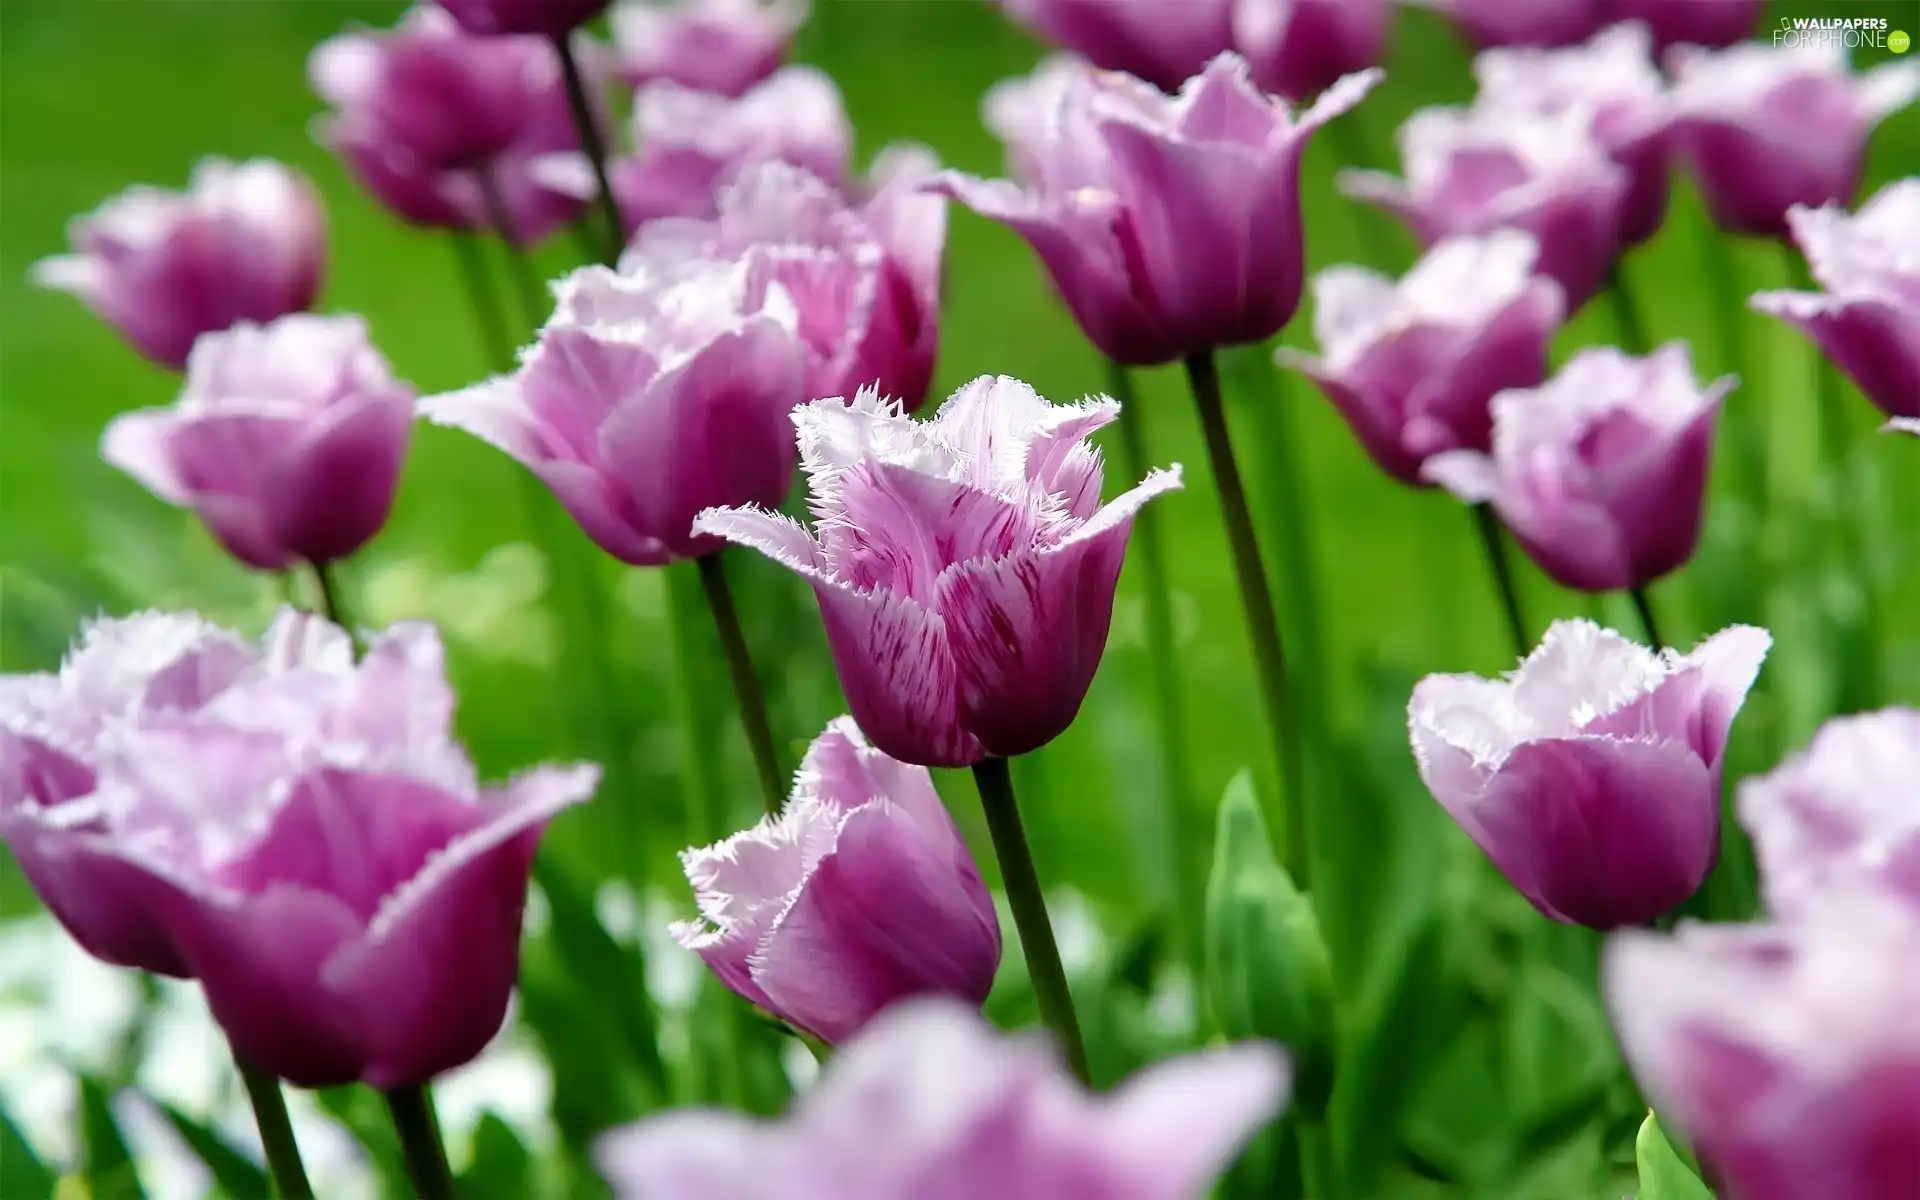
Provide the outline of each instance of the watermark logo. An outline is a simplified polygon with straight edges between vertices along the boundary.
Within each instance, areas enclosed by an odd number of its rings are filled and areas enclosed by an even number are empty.
[[[1896,54],[1904,54],[1910,49],[1911,43],[1910,36],[1904,31],[1896,30],[1889,34],[1886,41],[1887,49]]]
[[[1793,48],[1809,46],[1830,48],[1890,50],[1895,53],[1903,53],[1910,47],[1910,37],[1903,31],[1891,30],[1887,19],[1859,17],[1847,18],[1783,17],[1772,35],[1775,46]]]

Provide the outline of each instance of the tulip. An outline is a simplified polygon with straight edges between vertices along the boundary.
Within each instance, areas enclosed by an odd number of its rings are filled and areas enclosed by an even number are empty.
[[[1736,382],[1729,375],[1702,389],[1695,380],[1687,343],[1676,341],[1638,360],[1610,347],[1593,347],[1576,354],[1556,376],[1538,388],[1505,392],[1492,400],[1492,452],[1464,450],[1435,455],[1423,468],[1423,475],[1470,503],[1490,502],[1527,552],[1548,575],[1569,588],[1592,592],[1642,587],[1684,564],[1697,546],[1713,434],[1722,402]]]
[[[1305,271],[1298,175],[1300,154],[1314,130],[1357,103],[1381,76],[1377,70],[1345,78],[1298,118],[1251,86],[1244,60],[1225,53],[1172,98],[1124,75],[1083,71],[1071,81],[1044,133],[1021,148],[1035,172],[1024,187],[946,172],[938,186],[985,217],[1006,223],[1030,243],[1088,338],[1112,359],[1127,364],[1158,364],[1227,345],[1263,340],[1283,328],[1298,306]]]
[[[813,532],[769,508],[738,507],[701,513],[693,531],[750,546],[808,579],[819,599],[838,673],[854,718],[880,752],[923,766],[968,766],[990,755],[1009,757],[1035,749],[1063,733],[1079,710],[1105,647],[1117,578],[1135,512],[1152,497],[1180,486],[1179,467],[1151,472],[1144,482],[1103,507],[1101,456],[1085,439],[1118,416],[1118,405],[1106,397],[1054,407],[1017,379],[981,377],[957,391],[929,422],[916,422],[867,388],[850,404],[841,398],[818,400],[793,413],[816,522]]]
[[[1906,179],[1887,185],[1852,216],[1834,207],[1789,209],[1788,223],[1822,292],[1767,292],[1752,297],[1753,307],[1797,326],[1856,382],[1868,399],[1892,417],[1920,417],[1920,180]]]
[[[434,0],[470,32],[481,35],[537,35],[549,38],[563,38],[581,25],[595,18],[608,7],[609,0]]]
[[[1235,0],[1182,0],[1178,3],[1140,3],[1135,0],[998,0],[1008,17],[1039,37],[1089,61],[1098,68],[1128,73],[1168,93],[1178,90],[1191,77],[1202,72],[1213,58],[1233,47]]]
[[[72,293],[119,330],[138,352],[165,367],[182,368],[197,337],[247,321],[267,322],[311,307],[319,290],[326,249],[325,217],[318,195],[304,176],[276,162],[257,159],[240,165],[212,158],[200,162],[185,193],[170,193],[144,186],[131,188],[68,227],[75,253],[40,260],[33,267],[33,279],[43,286]]]
[[[637,88],[657,80],[668,80],[694,91],[738,96],[774,72],[786,57],[789,43],[808,15],[809,0],[673,0],[666,4],[627,0],[611,10],[610,23],[616,54],[615,71],[624,85]]]
[[[1682,45],[1668,57],[1674,72],[1675,146],[1700,187],[1714,220],[1727,232],[1785,238],[1790,232],[1788,213],[1793,206],[1851,205],[1864,171],[1867,141],[1874,125],[1920,96],[1920,62],[1895,61],[1855,76],[1838,39],[1775,45],[1745,43],[1718,52]]]
[[[1634,931],[1613,938],[1603,959],[1603,985],[1621,1045],[1643,1090],[1663,1118],[1682,1129],[1724,1200],[1910,1200],[1920,1177],[1920,1033],[1912,1017],[1920,1004],[1920,924],[1909,910],[1870,896],[1838,897],[1816,916],[1777,926],[1691,926],[1670,938]]]
[[[1406,180],[1371,171],[1343,171],[1338,183],[1346,195],[1393,210],[1429,246],[1448,236],[1516,227],[1533,235],[1541,247],[1540,272],[1554,279],[1565,292],[1569,314],[1576,311],[1604,285],[1617,257],[1629,179],[1591,135],[1589,116],[1579,107],[1554,115],[1500,108],[1461,109],[1433,108],[1415,113],[1398,132]]]
[[[834,188],[802,169],[777,160],[745,167],[721,193],[715,220],[663,219],[642,228],[626,261],[637,264],[709,259],[752,262],[789,292],[799,310],[799,334],[807,353],[806,397],[847,396],[870,384],[914,410],[924,401],[931,381],[939,334],[942,264],[946,231],[946,203],[916,186],[932,169],[925,162],[908,162],[864,204],[851,204]]]
[[[1835,718],[1823,726],[1806,749],[1767,775],[1742,784],[1739,800],[1740,819],[1750,832],[1761,867],[1766,900],[1771,912],[1792,917],[1825,892],[1870,880],[1879,883],[1920,909],[1920,817],[1912,800],[1912,782],[1920,773],[1920,708],[1890,708],[1878,712]]]
[[[348,634],[314,616],[283,611],[259,648],[187,614],[151,614],[94,625],[58,675],[8,677],[0,694],[0,832],[51,909],[88,950],[110,961],[196,978],[241,1059],[303,1087],[365,1082],[380,1089],[410,1086],[473,1059],[499,1029],[517,972],[519,931],[528,871],[540,831],[549,818],[592,793],[597,767],[536,768],[499,790],[482,790],[451,729],[453,703],[438,636],[428,625],[402,625],[378,636],[357,665]]]
[[[165,500],[192,509],[233,557],[259,570],[282,571],[302,561],[321,564],[348,557],[379,532],[388,518],[410,433],[414,390],[395,378],[360,317],[294,314],[264,326],[246,324],[201,338],[188,361],[185,386],[174,407],[123,414],[109,425],[101,441],[102,456]]]
[[[990,1195],[1001,1200],[1170,1200],[1207,1194],[1249,1136],[1283,1105],[1288,1074],[1284,1055],[1267,1043],[1249,1043],[1201,1052],[1149,1067],[1106,1096],[1090,1097],[1036,1039],[993,1033],[967,1005],[928,997],[899,1006],[840,1049],[788,1118],[771,1124],[719,1110],[682,1110],[656,1115],[602,1138],[594,1156],[618,1200],[848,1200],[949,1200]]]
[[[1509,46],[1559,47],[1582,43],[1610,21],[1609,0],[1437,0],[1434,5],[1447,13],[1471,42],[1480,47]],[[1655,0],[1670,4],[1674,0]]]
[[[982,1004],[991,988],[1002,950],[996,909],[958,829],[942,804],[927,769],[901,763],[872,748],[850,717],[839,717],[812,743],[783,811],[715,845],[686,851],[680,856],[703,917],[672,928],[680,944],[698,953],[726,986],[771,1014],[832,1044],[845,1040],[892,1003],[919,994],[943,994]]]
[[[1234,45],[1250,63],[1253,80],[1261,89],[1298,101],[1309,99],[1335,84],[1342,77],[1380,64],[1391,14],[1390,0],[1238,0],[1233,13]]]
[[[1620,22],[1640,22],[1650,30],[1654,49],[1661,50],[1680,44],[1716,47],[1728,46],[1741,42],[1754,32],[1766,8],[1765,0],[1687,0],[1683,4],[1669,0],[1609,0],[1609,19]]]
[[[1883,432],[1903,432],[1920,437],[1920,418],[1894,418],[1886,423],[1883,427]]]
[[[1618,243],[1626,248],[1650,239],[1664,219],[1670,187],[1668,163],[1670,114],[1665,82],[1652,60],[1652,44],[1645,25],[1624,24],[1609,27],[1582,45],[1557,50],[1491,49],[1476,57],[1473,68],[1480,88],[1475,107],[1553,120],[1574,112],[1583,115],[1590,135],[1612,161],[1628,175],[1628,186],[1621,203]]]
[[[1319,358],[1282,347],[1276,359],[1309,375],[1340,411],[1365,449],[1385,471],[1406,484],[1427,487],[1420,468],[1432,455],[1451,450],[1490,450],[1492,422],[1488,404],[1497,391],[1536,386],[1546,377],[1548,347],[1564,313],[1561,291],[1551,280],[1531,274],[1540,250],[1529,234],[1504,229],[1481,237],[1453,237],[1438,244],[1398,283],[1362,267],[1338,265],[1314,278],[1315,332],[1323,352]]]
[[[1548,918],[1603,930],[1650,921],[1678,906],[1696,891],[1718,855],[1720,782],[1729,730],[1771,644],[1765,630],[1736,625],[1706,640],[1685,657],[1668,650],[1656,654],[1586,620],[1555,621],[1539,646],[1508,679],[1490,680],[1470,675],[1429,675],[1416,686],[1409,709],[1410,737],[1421,777],[1433,795],[1524,896]]]
[[[803,397],[803,365],[792,298],[779,285],[754,282],[746,265],[693,264],[677,272],[628,275],[593,266],[572,273],[555,287],[557,309],[515,374],[420,402],[417,414],[435,423],[463,429],[522,462],[551,489],[588,536],[613,556],[633,565],[657,565],[713,552],[721,542],[690,532],[695,514],[716,504],[780,504],[791,486],[797,452],[787,414]]]

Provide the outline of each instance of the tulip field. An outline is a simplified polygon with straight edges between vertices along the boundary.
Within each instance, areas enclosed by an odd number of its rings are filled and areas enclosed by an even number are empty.
[[[1920,1200],[1920,132],[1920,2],[1876,0],[8,0],[0,74],[0,1200],[190,1200]]]

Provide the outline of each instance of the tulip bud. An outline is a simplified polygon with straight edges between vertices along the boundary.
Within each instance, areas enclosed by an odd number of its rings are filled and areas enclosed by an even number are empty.
[[[609,19],[614,45],[616,75],[626,87],[639,88],[657,80],[667,80],[697,91],[737,96],[775,71],[786,55],[792,38],[808,14],[809,0],[629,0],[614,6]]]
[[[609,0],[434,0],[472,33],[483,35],[513,35],[526,34],[557,38],[566,36],[579,26],[591,20],[608,7]]]

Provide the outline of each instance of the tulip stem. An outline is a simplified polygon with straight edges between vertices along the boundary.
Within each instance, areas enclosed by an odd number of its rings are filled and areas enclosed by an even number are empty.
[[[1648,325],[1638,303],[1626,281],[1620,263],[1616,261],[1610,273],[1606,290],[1622,348],[1632,355],[1644,357],[1652,348]]]
[[[569,101],[582,148],[589,160],[595,177],[599,200],[609,226],[609,253],[605,260],[607,266],[616,265],[626,241],[624,222],[608,178],[606,145],[590,102],[584,79],[568,35],[562,34],[555,39]]]
[[[1649,594],[1644,586],[1637,586],[1629,589],[1629,594],[1644,630],[1651,643],[1651,647],[1657,652],[1668,644],[1663,639]]]
[[[1310,888],[1308,838],[1309,822],[1303,742],[1288,680],[1287,664],[1272,597],[1228,427],[1214,354],[1209,350],[1189,356],[1184,363],[1200,419],[1232,555],[1233,565],[1284,793],[1285,857],[1289,872],[1303,890]]]
[[[319,591],[322,615],[357,641],[357,634],[351,623],[350,615],[342,597],[342,589],[331,565],[317,562],[310,564]]]
[[[1072,1072],[1083,1083],[1091,1082],[1086,1053],[1074,1005],[1015,796],[1008,759],[991,756],[974,765],[972,769],[1042,1021],[1056,1038]]]
[[[1516,659],[1526,659],[1532,646],[1500,519],[1488,504],[1480,503],[1470,507],[1502,607]]]
[[[765,700],[752,660],[719,552],[698,558],[699,577],[725,654],[737,705],[761,784],[768,814],[778,814],[785,803],[787,790],[769,720]]]
[[[399,1140],[408,1177],[418,1200],[451,1200],[455,1194],[452,1175],[431,1103],[423,1087],[417,1085],[392,1090],[385,1093],[391,1115]]]
[[[484,170],[475,173],[475,178],[482,195],[489,222],[508,248],[509,272],[527,317],[529,328],[537,330],[544,325],[549,314],[548,294],[514,230],[510,213],[492,173]]]
[[[480,242],[472,233],[456,230],[451,237],[458,270],[470,299],[481,344],[490,368],[495,371],[511,371],[513,360],[513,344],[508,333],[504,314],[490,285]]]
[[[1299,1158],[1303,1200],[1341,1200],[1345,1191],[1338,1178],[1338,1166],[1327,1125],[1321,1121],[1301,1117],[1295,1127]]]
[[[254,1114],[268,1168],[277,1193],[284,1200],[313,1200],[314,1193],[308,1180],[279,1081],[273,1076],[236,1057],[236,1064]]]

